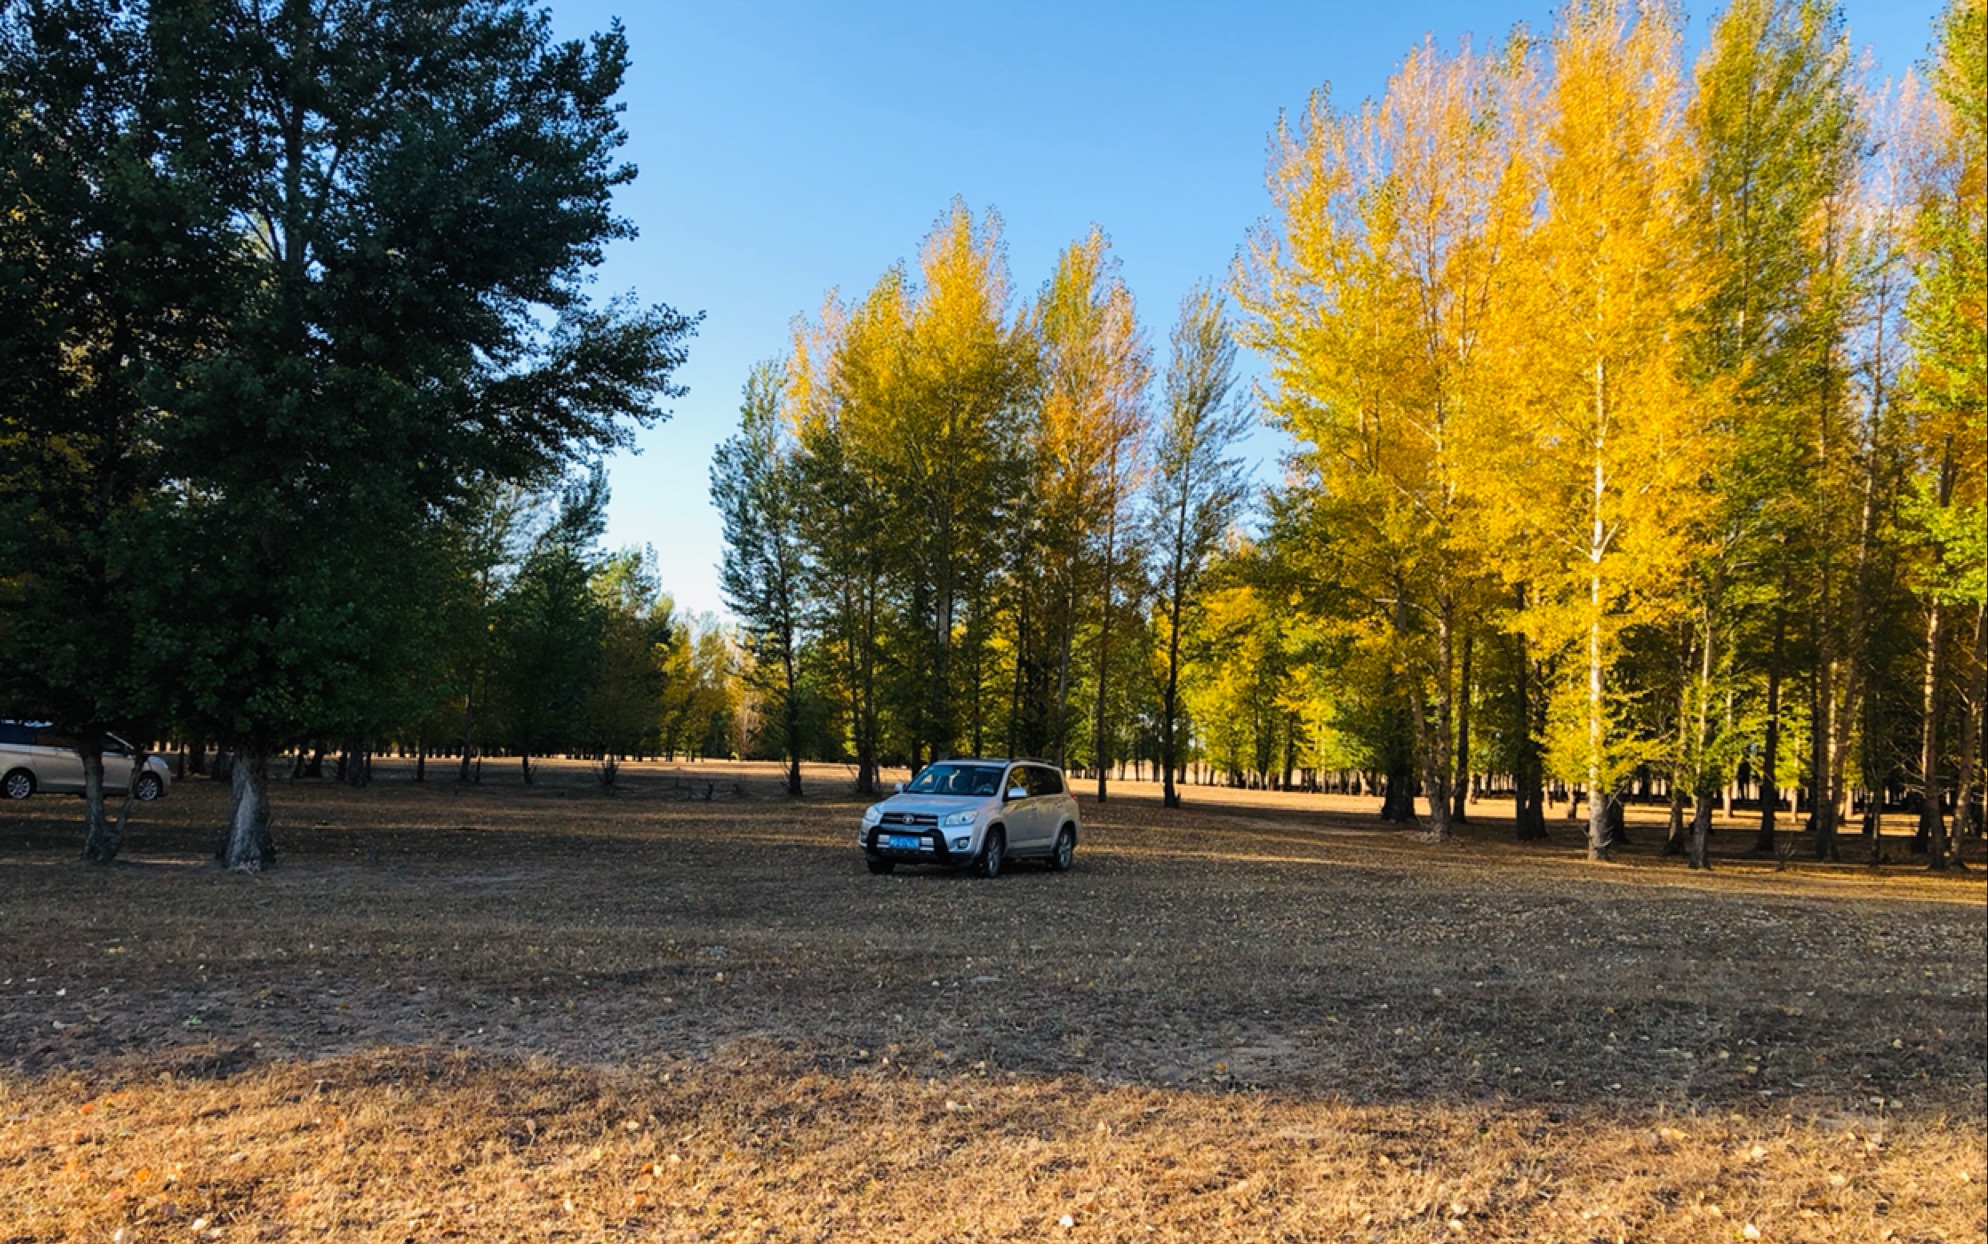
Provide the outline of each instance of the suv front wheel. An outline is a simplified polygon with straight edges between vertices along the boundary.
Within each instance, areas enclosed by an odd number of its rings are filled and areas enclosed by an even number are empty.
[[[993,879],[999,875],[1005,859],[1005,834],[1003,829],[996,827],[989,830],[982,851],[976,861],[974,869],[977,876]]]

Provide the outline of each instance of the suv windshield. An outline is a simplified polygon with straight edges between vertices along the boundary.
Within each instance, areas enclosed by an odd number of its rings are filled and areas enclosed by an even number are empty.
[[[1002,767],[998,765],[935,763],[922,770],[906,789],[910,793],[984,797],[998,794]]]

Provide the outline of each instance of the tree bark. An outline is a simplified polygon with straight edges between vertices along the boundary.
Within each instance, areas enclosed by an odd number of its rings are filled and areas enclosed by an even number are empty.
[[[101,734],[91,731],[78,740],[84,779],[85,836],[82,857],[93,863],[106,864],[114,861],[120,846],[118,836],[108,822],[105,811],[104,792],[103,740]],[[128,784],[134,784],[137,775],[135,770]]]
[[[1988,700],[1988,604],[1978,606],[1971,671],[1962,719],[1956,804],[1953,836],[1956,843],[1970,837],[1980,836],[1983,830],[1980,786],[1977,773],[1980,751],[1982,711],[1984,700]]]
[[[1460,662],[1456,706],[1456,741],[1451,820],[1457,824],[1467,823],[1467,802],[1470,792],[1471,734],[1474,634],[1468,632],[1463,639]]]
[[[1701,788],[1694,797],[1694,813],[1691,825],[1688,867],[1694,870],[1709,870],[1709,840],[1714,796],[1710,790]]]
[[[236,751],[231,768],[232,795],[230,820],[217,853],[224,866],[231,871],[258,873],[275,866],[276,856],[271,832],[267,788],[269,752],[258,748]]]
[[[1545,813],[1546,797],[1544,775],[1536,725],[1529,644],[1522,633],[1515,635],[1515,696],[1517,710],[1514,733],[1515,743],[1514,773],[1516,838],[1521,841],[1545,841],[1548,837]],[[1524,588],[1518,590],[1518,605],[1523,609],[1525,601]]]
[[[784,687],[783,724],[787,764],[786,785],[788,796],[796,798],[803,796],[800,751],[800,706],[798,696],[798,672],[795,654],[795,639],[792,629],[788,628],[782,642]]]
[[[471,768],[476,750],[474,740],[475,677],[473,673],[465,696],[461,760],[458,767],[458,782],[467,783],[471,778]]]
[[[1111,470],[1113,505],[1107,520],[1104,559],[1103,603],[1098,648],[1098,674],[1093,749],[1097,768],[1096,797],[1101,804],[1108,799],[1107,770],[1111,753],[1107,714],[1111,632],[1114,609],[1117,504],[1117,448],[1114,444],[1111,453]]]
[[[1411,755],[1397,754],[1390,757],[1383,794],[1383,804],[1380,814],[1382,821],[1409,825],[1415,821],[1414,802],[1414,791],[1416,783],[1415,766]]]
[[[1775,855],[1777,848],[1777,817],[1780,794],[1776,783],[1781,730],[1780,710],[1782,673],[1785,655],[1785,611],[1777,605],[1766,692],[1766,721],[1760,775],[1760,822],[1753,850],[1756,854]],[[1786,577],[1784,573],[1783,582],[1785,595]]]
[[[1919,773],[1921,802],[1917,835],[1924,840],[1928,870],[1945,871],[1949,865],[1947,832],[1940,775],[1941,753],[1941,719],[1944,709],[1943,687],[1946,641],[1943,604],[1936,598],[1929,604],[1925,663],[1922,682],[1922,721]]]
[[[1684,815],[1684,785],[1674,779],[1669,783],[1668,802],[1669,809],[1663,855],[1667,857],[1685,854],[1687,833]]]

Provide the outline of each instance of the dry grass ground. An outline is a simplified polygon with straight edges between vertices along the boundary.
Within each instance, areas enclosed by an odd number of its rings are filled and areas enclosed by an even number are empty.
[[[575,765],[526,790],[508,772],[470,790],[385,776],[364,792],[305,783],[277,790],[281,868],[256,880],[219,873],[204,859],[226,792],[198,781],[140,813],[120,865],[79,864],[73,799],[0,806],[0,1241],[305,1240],[1981,1240],[1988,1157],[1988,899],[1979,865],[1963,877],[1742,858],[1747,836],[1722,832],[1709,876],[1640,849],[1616,866],[1582,863],[1573,828],[1545,847],[1519,847],[1488,803],[1462,843],[1439,849],[1377,826],[1369,802],[1194,790],[1178,814],[1135,785],[1094,807],[1073,873],[1024,868],[991,883],[938,872],[869,877],[853,845],[853,799],[780,800],[766,768],[631,766],[623,794],[602,796]],[[847,789],[840,770],[819,770],[815,789]]]

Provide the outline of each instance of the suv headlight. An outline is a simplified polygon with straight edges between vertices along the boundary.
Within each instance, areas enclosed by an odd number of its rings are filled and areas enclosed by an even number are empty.
[[[972,825],[978,817],[979,811],[972,809],[946,814],[941,823],[944,828],[958,828]]]
[[[862,823],[866,826],[873,825],[879,822],[882,814],[880,806],[872,805],[865,810],[862,816]]]

